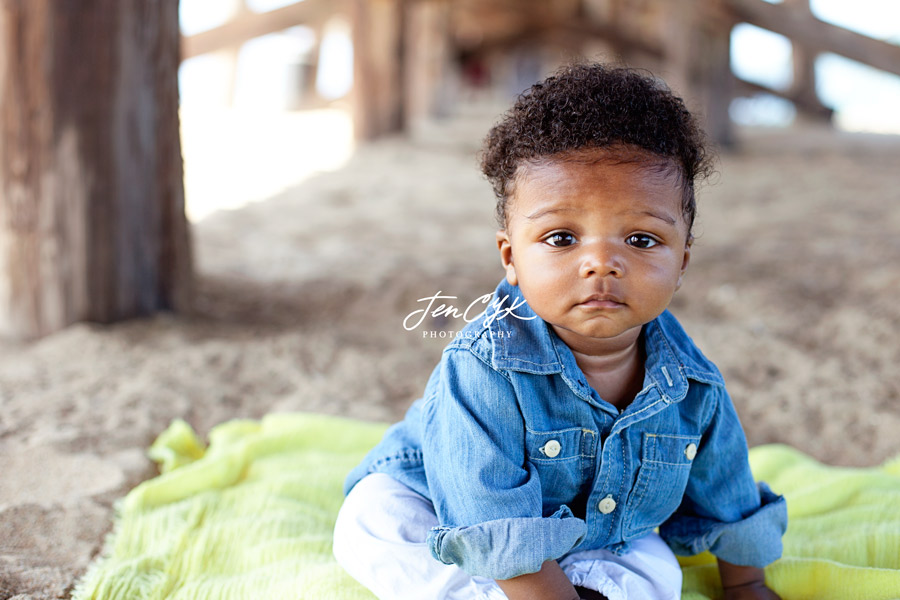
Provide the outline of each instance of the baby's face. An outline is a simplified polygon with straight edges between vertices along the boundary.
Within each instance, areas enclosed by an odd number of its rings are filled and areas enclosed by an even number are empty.
[[[508,282],[519,287],[530,307],[551,326],[570,347],[586,353],[601,354],[606,349],[620,345],[613,342],[635,340],[643,325],[665,311],[680,283],[690,258],[689,228],[682,215],[680,186],[675,175],[660,173],[638,163],[551,161],[521,170],[507,212],[507,227],[496,235]]]

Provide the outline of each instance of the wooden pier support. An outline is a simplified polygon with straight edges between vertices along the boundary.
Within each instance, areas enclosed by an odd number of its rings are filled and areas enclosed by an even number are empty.
[[[82,320],[109,322],[166,309],[186,309],[190,303],[191,255],[184,206],[183,177],[179,135],[177,77],[179,42],[177,0],[83,0],[77,3],[33,0],[0,5],[0,282],[0,336],[19,339],[35,338]]]
[[[355,133],[357,139],[368,140],[403,130],[405,123],[406,28],[408,0],[349,0],[353,37],[354,59],[354,83],[352,92]]]

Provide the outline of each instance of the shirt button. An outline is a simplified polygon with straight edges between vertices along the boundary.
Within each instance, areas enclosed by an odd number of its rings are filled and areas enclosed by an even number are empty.
[[[598,508],[600,512],[604,514],[608,514],[612,513],[615,509],[617,505],[615,501],[612,497],[612,495],[608,495],[608,496],[602,499],[598,504]]]
[[[547,456],[551,458],[558,456],[561,450],[561,444],[556,440],[549,440],[540,450]]]
[[[686,446],[684,453],[688,460],[692,460],[695,458],[697,451],[697,447],[695,443],[691,443]]]

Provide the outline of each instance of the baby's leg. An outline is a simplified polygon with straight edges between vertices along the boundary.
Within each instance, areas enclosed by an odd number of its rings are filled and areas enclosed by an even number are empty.
[[[334,554],[338,562],[348,573],[382,600],[398,600],[445,599],[449,600],[500,599],[506,598],[493,581],[481,578],[473,578],[454,565],[446,565],[433,558],[425,542],[428,531],[439,524],[433,506],[427,499],[385,474],[376,473],[365,477],[355,485],[345,500],[337,519],[334,535]]]
[[[682,572],[674,554],[655,532],[631,542],[631,549],[627,554],[619,556],[605,550],[591,550],[572,553],[561,560],[560,565],[575,586],[597,591],[610,600],[630,600],[641,599],[666,600],[679,600],[681,596]]]
[[[376,473],[363,478],[347,496],[338,516],[334,534],[334,554],[338,562],[348,573],[382,600],[420,600],[424,598],[446,600],[503,600],[507,598],[493,580],[470,576],[454,565],[446,565],[433,558],[425,542],[428,531],[439,524],[433,506],[427,499],[385,474]],[[681,570],[672,552],[655,533],[632,542],[632,550],[622,557],[604,550],[591,550],[570,554],[560,561],[561,567],[576,587],[582,587],[582,598],[592,598],[591,589],[609,600],[679,600],[681,588]]]
[[[580,586],[575,586],[575,589],[578,594],[580,600],[608,600],[605,596],[594,590]]]

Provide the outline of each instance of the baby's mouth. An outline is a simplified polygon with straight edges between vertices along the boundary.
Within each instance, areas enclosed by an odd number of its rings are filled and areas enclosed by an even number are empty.
[[[578,306],[589,308],[619,308],[624,306],[622,299],[611,294],[594,294],[578,304]]]

